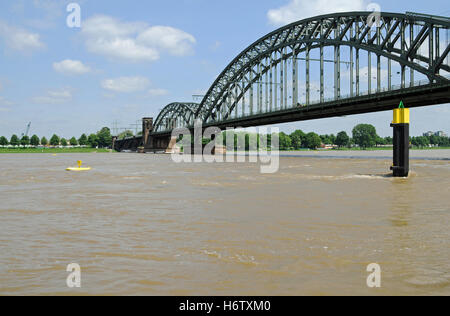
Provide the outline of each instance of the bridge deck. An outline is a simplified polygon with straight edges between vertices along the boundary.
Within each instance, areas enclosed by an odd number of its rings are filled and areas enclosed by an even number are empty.
[[[450,83],[446,82],[445,83],[419,86],[362,96],[345,99],[336,100],[328,102],[276,111],[238,118],[210,124],[206,124],[202,127],[216,126],[223,129],[227,127],[233,128],[244,127],[259,126],[300,121],[343,116],[391,110],[397,107],[401,100],[410,108],[440,104],[450,103]],[[166,136],[170,135],[172,131],[163,131],[151,133],[153,137]]]

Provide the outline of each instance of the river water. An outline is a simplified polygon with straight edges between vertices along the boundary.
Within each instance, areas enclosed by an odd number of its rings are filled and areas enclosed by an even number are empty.
[[[448,151],[412,152],[417,157],[411,161],[412,175],[407,179],[395,179],[388,176],[391,152],[362,153],[340,153],[341,157],[330,157],[329,153],[293,153],[280,159],[280,171],[274,174],[260,174],[260,165],[252,163],[174,164],[170,156],[133,154],[0,155],[0,295],[79,295],[83,294],[124,295],[418,295],[426,294],[450,295],[450,206],[449,202],[450,168]],[[81,266],[81,289],[71,289],[66,286],[66,266],[74,262]],[[365,282],[369,274],[366,269],[370,263],[378,263],[382,269],[380,289],[369,288]],[[80,159],[93,168],[89,173],[69,173],[64,170]],[[326,156],[319,159],[310,155]]]

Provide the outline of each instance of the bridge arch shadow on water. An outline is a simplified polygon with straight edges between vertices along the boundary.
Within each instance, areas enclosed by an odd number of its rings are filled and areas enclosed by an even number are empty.
[[[182,127],[192,128],[196,119],[203,121],[203,127],[216,126],[220,128],[256,126],[390,110],[398,106],[401,99],[409,107],[426,106],[450,102],[450,67],[448,59],[450,48],[449,42],[450,18],[417,14],[380,13],[379,21],[372,19],[372,12],[348,12],[315,17],[296,22],[276,30],[256,41],[235,58],[217,78],[200,103],[175,102],[167,105],[155,119],[144,119],[143,136],[116,141],[115,145],[118,150],[128,149],[133,150],[140,146],[150,150],[165,149],[170,143],[170,135],[174,129]]]

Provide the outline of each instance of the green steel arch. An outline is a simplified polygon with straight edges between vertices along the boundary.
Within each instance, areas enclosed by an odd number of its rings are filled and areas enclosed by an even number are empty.
[[[196,112],[200,104],[196,103],[190,103],[176,102],[168,105],[160,112],[154,124],[153,132],[158,132],[170,129],[174,129],[178,127],[187,126],[193,125]]]
[[[365,95],[373,95],[387,91],[399,91],[417,85],[441,85],[450,83],[450,67],[448,63],[450,19],[446,17],[440,17],[416,14],[379,13],[378,17],[374,12],[350,12],[325,15],[302,20],[283,27],[257,40],[234,59],[217,78],[204,97],[201,103],[173,103],[164,108],[156,120],[154,133],[169,131],[177,127],[192,126],[195,119],[201,119],[206,126],[232,119],[238,119],[300,107],[307,107],[317,103],[321,104],[328,101],[350,100]],[[325,63],[334,63],[334,96],[330,99],[325,99]],[[349,69],[349,95],[343,96],[341,90],[342,81],[341,64],[345,64]],[[300,91],[298,66],[300,60],[305,63],[304,88]],[[360,62],[362,53],[367,54],[367,81],[364,82]],[[316,88],[311,80],[313,62],[320,62],[316,76],[320,78]],[[324,48],[334,48],[334,58],[328,61],[324,55]],[[396,86],[392,83],[393,71],[397,66],[400,84]],[[387,64],[387,82],[383,82],[382,60]],[[426,81],[415,82],[415,76],[426,78]],[[312,100],[313,91],[320,93],[316,100]],[[373,86],[372,71],[376,76],[376,84]],[[318,51],[320,56],[316,59],[310,57]],[[350,53],[342,54],[342,48],[348,49]],[[374,69],[372,67],[372,58],[376,59]],[[363,83],[367,84],[367,91],[364,91]],[[445,34],[448,41],[443,45]]]
[[[375,54],[378,58],[383,57],[400,64],[402,69],[402,86],[405,86],[406,67],[425,75],[432,82],[448,81],[447,77],[440,74],[441,70],[450,73],[450,68],[444,61],[449,52],[449,44],[441,51],[439,38],[434,37],[443,29],[450,30],[450,18],[410,14],[380,13],[380,21],[379,28],[367,22],[372,12],[350,12],[325,15],[307,19],[285,26],[261,38],[246,49],[230,63],[218,77],[203,99],[195,116],[202,118],[205,123],[216,121],[221,116],[217,115],[226,102],[226,98],[232,97],[234,101],[225,112],[221,119],[226,118],[246,91],[265,74],[271,69],[302,52],[309,52],[316,48],[322,49],[326,46],[335,46],[337,51],[340,46],[348,46],[357,51],[363,50]],[[419,47],[428,39],[430,56],[424,56],[419,53]],[[339,81],[339,55],[335,54],[335,80]],[[270,58],[270,65],[260,65],[264,58]],[[339,98],[339,85],[335,84],[336,98]],[[323,101],[323,82],[321,88],[321,101]],[[239,87],[235,82],[244,82]],[[415,32],[415,27],[419,27],[419,31]],[[232,95],[237,89],[238,95]],[[358,95],[358,91],[354,91],[354,96]],[[275,51],[277,58],[272,58]],[[255,70],[259,66],[261,71]]]

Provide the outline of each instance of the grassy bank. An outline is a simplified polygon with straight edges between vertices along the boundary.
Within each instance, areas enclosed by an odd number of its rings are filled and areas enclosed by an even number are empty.
[[[112,151],[108,149],[82,148],[0,148],[0,154],[58,154],[81,153],[108,153]],[[369,148],[365,149],[357,148],[339,148],[341,149],[317,150],[320,151],[332,152],[335,151],[371,151],[392,150],[392,148]],[[442,147],[430,148],[411,148],[411,150],[431,150],[450,149],[450,147]],[[280,152],[302,152],[313,151],[308,149],[302,149],[298,150],[280,150]],[[244,151],[238,151],[239,152],[246,152]]]
[[[60,154],[73,153],[107,153],[111,151],[107,149],[85,148],[0,148],[0,154],[26,154],[30,153],[41,154],[52,154],[56,153]]]
[[[385,148],[379,147],[376,147],[372,148],[363,149],[359,148],[343,148],[335,149],[333,150],[344,151],[376,151],[389,150],[393,150],[393,147],[383,147]],[[450,149],[450,147],[431,147],[433,148],[426,147],[422,148],[414,147],[410,149],[413,150],[433,150]]]
[[[306,149],[297,149],[299,150],[291,149],[281,149],[280,152],[298,152],[319,151],[329,152],[338,151],[362,151],[360,152],[368,151],[392,151],[394,147],[376,147],[363,149],[355,147],[356,148],[347,148],[325,149],[320,149],[316,150]],[[446,150],[450,149],[450,147],[439,147],[427,148],[429,147],[421,148],[414,147],[409,150]]]

